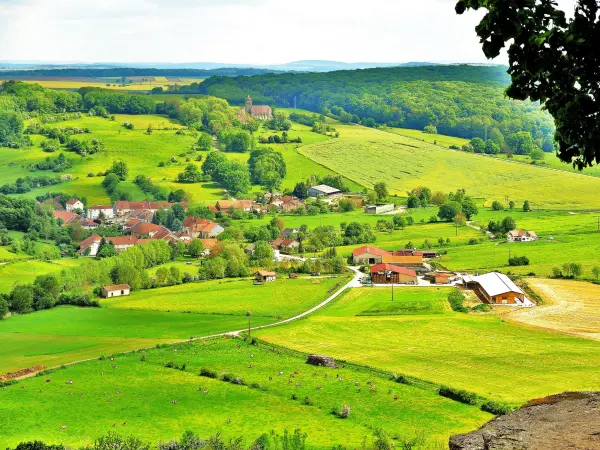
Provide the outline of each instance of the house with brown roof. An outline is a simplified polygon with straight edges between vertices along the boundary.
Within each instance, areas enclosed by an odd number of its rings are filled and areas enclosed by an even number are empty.
[[[253,118],[260,120],[272,120],[273,116],[271,107],[267,105],[253,105],[252,98],[248,95],[246,99],[245,112]]]
[[[194,238],[200,238],[204,239],[211,238],[215,238],[224,232],[224,228],[219,224],[208,219],[195,217],[196,216],[188,216],[183,223],[183,229],[187,232]]]
[[[277,274],[274,272],[262,270],[260,270],[255,273],[256,281],[261,282],[272,282],[276,280],[276,278]]]
[[[71,224],[73,222],[77,222],[82,217],[77,214],[69,211],[60,211],[54,210],[53,213],[54,217],[58,224],[63,226]]]
[[[131,226],[130,230],[132,234],[139,238],[152,238],[159,232],[166,229],[162,226],[147,222],[141,222],[141,221]]]
[[[113,204],[114,214],[118,216],[122,216],[134,212],[148,211],[154,213],[161,209],[168,209],[175,204],[179,204],[185,208],[186,210],[188,206],[186,202],[170,203],[165,201],[159,202],[141,201],[143,202],[117,201]]]
[[[392,252],[380,249],[370,246],[363,246],[353,250],[353,260],[354,264],[358,265],[389,264],[397,266],[412,267],[421,267],[423,264],[423,255],[408,255],[398,252]]]
[[[107,285],[102,287],[102,293],[103,297],[108,298],[120,296],[125,296],[130,294],[131,287],[127,284],[120,284],[118,285]]]
[[[105,240],[113,244],[117,252],[121,252],[136,245],[140,244],[139,240],[134,234],[129,236],[106,237]]]
[[[71,211],[78,210],[82,211],[84,210],[84,206],[82,202],[80,200],[73,198],[74,199],[69,199],[66,203],[65,207],[66,211],[73,212]]]
[[[389,264],[376,264],[370,268],[371,280],[373,284],[417,284],[417,275],[415,271],[410,269]]]
[[[284,251],[291,252],[295,250],[299,247],[300,243],[294,239],[284,237],[280,237],[271,242],[272,248],[278,249]]]
[[[239,210],[247,211],[248,212],[252,211],[254,203],[252,200],[221,200],[216,203],[215,207],[218,211],[222,213],[228,213],[232,211]]]

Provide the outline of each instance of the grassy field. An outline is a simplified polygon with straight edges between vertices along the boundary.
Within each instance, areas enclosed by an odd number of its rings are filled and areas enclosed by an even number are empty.
[[[167,189],[183,189],[190,194],[193,204],[211,204],[222,198],[223,190],[213,183],[180,184],[173,181],[190,161],[194,162],[199,155],[205,158],[208,153],[189,150],[196,139],[188,130],[184,136],[176,134],[177,130],[183,128],[166,117],[155,115],[117,115],[115,122],[103,118],[85,116],[79,119],[50,124],[50,126],[90,128],[91,132],[77,137],[86,140],[97,139],[104,143],[106,150],[97,154],[81,157],[73,153],[65,152],[66,156],[73,160],[73,167],[64,173],[72,176],[72,180],[52,187],[53,191],[61,191],[87,198],[90,204],[108,202],[108,196],[101,185],[102,177],[90,176],[104,171],[111,166],[114,160],[121,159],[128,163],[130,180],[141,174],[148,176],[157,184]],[[56,157],[57,153],[50,155],[43,152],[39,146],[45,138],[33,135],[35,146],[27,150],[0,149],[0,178],[5,182],[13,182],[19,177],[54,173],[46,171],[29,172],[28,165],[44,160],[47,156]],[[271,145],[283,154],[287,165],[287,174],[282,187],[292,189],[298,181],[304,181],[313,174],[323,175],[334,173],[301,155],[296,147],[303,144]],[[302,138],[304,143],[316,143],[328,138],[310,131],[308,127],[295,123],[289,136]],[[121,187],[132,194],[133,200],[143,200],[147,196],[134,184],[129,180]],[[227,157],[246,164],[249,154],[230,154]],[[31,199],[51,189],[46,187],[33,190],[25,195]],[[121,125],[126,121],[134,124],[134,130],[127,130]],[[145,132],[150,123],[154,127],[153,133],[149,135]],[[261,130],[259,134],[273,134],[273,131]],[[354,190],[360,189],[356,184],[349,183]],[[254,186],[253,191],[260,192],[260,186]],[[164,167],[157,166],[160,162],[165,163]],[[173,157],[178,162],[170,162]]]
[[[283,319],[287,318],[309,309],[327,297],[327,292],[348,282],[348,276],[325,279],[300,278],[295,280],[289,279],[282,279],[262,285],[254,285],[252,280],[240,280],[212,281],[188,284],[159,289],[134,292],[128,297],[102,300],[102,306],[124,309],[187,312],[203,314],[226,314],[244,316],[248,310],[255,317]]]
[[[359,448],[364,437],[370,441],[374,428],[381,428],[400,445],[406,439],[422,436],[425,441],[416,449],[442,448],[449,435],[474,429],[492,417],[476,408],[440,397],[433,389],[398,384],[381,375],[349,367],[336,369],[306,366],[303,356],[272,351],[269,347],[253,347],[242,341],[221,339],[147,351],[145,361],[137,354],[84,363],[43,376],[23,381],[0,392],[0,440],[5,446],[36,438],[43,438],[45,442],[72,445],[87,445],[97,437],[110,431],[135,435],[154,443],[178,437],[186,430],[192,430],[204,437],[220,433],[225,440],[244,435],[248,446],[259,434],[298,429],[308,434],[307,445],[311,448],[329,448],[338,443],[350,448]],[[242,377],[245,386],[197,376],[201,368]],[[351,416],[344,420],[336,418],[330,410],[343,404],[351,406]],[[172,362],[178,366],[185,365],[185,370],[165,368],[166,363]],[[307,396],[310,404],[303,404]]]
[[[545,301],[544,305],[525,310],[519,310],[505,316],[509,320],[529,325],[558,331],[597,340],[600,340],[600,303],[599,286],[591,283],[570,280],[552,279],[537,279],[528,280],[529,284]]]
[[[130,297],[106,300],[102,301],[102,308],[86,308],[62,307],[9,318],[0,322],[0,339],[5,345],[0,350],[0,373],[40,364],[51,366],[98,356],[105,353],[136,349],[162,343],[242,329],[247,326],[246,311],[252,312],[251,322],[254,327],[298,314],[321,302],[338,283],[346,283],[346,276],[335,279],[317,279],[280,280],[261,286],[254,286],[250,280],[226,282],[204,282],[163,288],[133,293]]]
[[[115,90],[125,91],[146,92],[156,87],[162,87],[167,90],[168,85],[187,85],[193,82],[202,82],[204,79],[197,79],[172,77],[168,78],[163,76],[141,77],[127,77],[128,82],[124,83],[117,77],[109,77],[105,78],[101,77],[62,77],[34,78],[16,77],[10,78],[29,83],[37,84],[49,89],[57,89],[76,90],[82,87],[92,87]],[[0,76],[0,80],[6,79]]]
[[[381,130],[395,134],[424,142],[430,144],[434,144],[439,146],[448,147],[452,145],[460,147],[470,142],[468,141],[470,140],[461,138],[437,134],[429,134],[419,130],[399,128],[393,128],[385,127]]]
[[[33,282],[38,275],[47,274],[57,274],[64,268],[78,265],[84,259],[61,259],[48,262],[33,260],[19,260],[0,265],[0,293],[8,293],[15,284],[28,284]]]
[[[300,149],[300,153],[354,181],[361,185],[372,187],[377,182],[386,181],[391,191],[406,196],[406,191],[418,186],[427,186],[434,190],[451,191],[463,188],[471,195],[485,198],[489,202],[496,199],[502,201],[506,195],[517,202],[528,199],[538,207],[557,209],[580,208],[597,208],[596,192],[600,187],[600,179],[559,171],[550,170],[457,151],[451,151],[391,133],[357,126],[337,125],[341,138],[305,146]]]
[[[335,302],[303,321],[279,327],[257,331],[257,335],[266,341],[287,346],[297,350],[328,355],[356,363],[402,373],[472,391],[484,396],[518,403],[533,398],[570,390],[597,390],[600,386],[596,368],[600,361],[600,343],[592,341],[506,322],[494,314],[469,314],[450,312],[432,314],[426,308],[423,314],[415,314],[414,307],[410,314],[369,317],[359,316],[360,312],[391,303],[391,294],[382,288],[381,295],[371,294],[373,288],[361,288],[348,292]],[[422,295],[431,295],[430,303],[448,291],[444,288],[407,288],[396,288],[395,302],[411,305]]]

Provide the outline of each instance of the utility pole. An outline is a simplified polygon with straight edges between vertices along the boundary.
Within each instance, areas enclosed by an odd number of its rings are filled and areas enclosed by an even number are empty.
[[[394,302],[394,283],[392,283],[392,302]]]

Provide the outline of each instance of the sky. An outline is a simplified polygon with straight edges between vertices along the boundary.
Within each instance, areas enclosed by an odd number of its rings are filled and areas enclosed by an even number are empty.
[[[109,62],[213,62],[233,64],[277,64],[300,60],[331,60],[349,62],[400,62],[419,61],[442,62],[486,62],[474,30],[484,11],[471,11],[459,17],[454,12],[455,0],[150,0],[0,0],[0,61]],[[572,9],[573,0],[560,0],[561,5]],[[505,63],[507,58],[502,55],[492,62]]]

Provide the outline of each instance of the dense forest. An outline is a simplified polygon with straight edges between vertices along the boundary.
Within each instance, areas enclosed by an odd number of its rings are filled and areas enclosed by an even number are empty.
[[[434,126],[439,133],[467,138],[495,139],[501,147],[508,137],[518,132],[529,132],[540,147],[554,132],[554,125],[550,115],[541,111],[538,104],[510,100],[504,94],[505,87],[510,82],[504,66],[480,66],[454,65],[449,66],[397,67],[323,73],[301,73],[268,74],[250,77],[213,77],[198,85],[198,92],[224,98],[233,104],[242,104],[247,95],[251,95],[256,104],[265,103],[283,107],[293,107],[295,100],[297,107],[333,116],[344,122],[358,122],[418,129]]]

